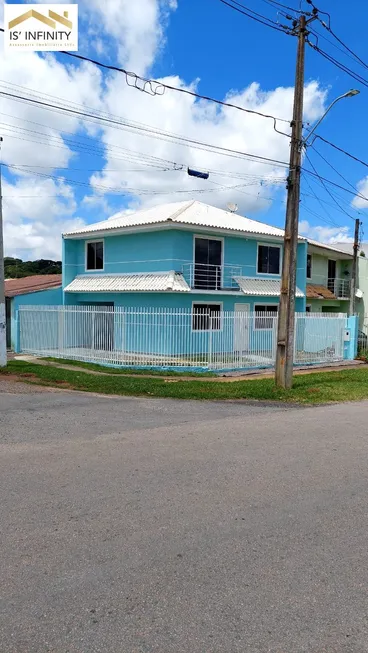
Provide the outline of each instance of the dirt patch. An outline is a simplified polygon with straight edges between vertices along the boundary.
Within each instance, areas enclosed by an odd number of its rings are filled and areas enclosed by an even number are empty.
[[[69,383],[65,381],[61,380],[56,380],[51,382],[50,381],[50,384],[55,385],[60,388],[73,389],[74,389],[72,385]],[[48,386],[49,383],[47,382],[46,382]]]
[[[18,377],[22,378],[26,378],[37,379],[39,378],[33,373],[19,373]]]

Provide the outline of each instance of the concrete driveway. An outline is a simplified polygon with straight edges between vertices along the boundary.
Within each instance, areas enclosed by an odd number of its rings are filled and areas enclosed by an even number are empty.
[[[208,403],[122,398],[115,399],[65,392],[19,392],[22,388],[16,385],[0,397],[1,583],[0,650],[5,653],[359,653],[368,652],[368,403],[315,408],[282,407],[241,403]]]

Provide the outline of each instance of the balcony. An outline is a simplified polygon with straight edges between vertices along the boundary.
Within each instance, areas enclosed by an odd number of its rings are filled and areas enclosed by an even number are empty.
[[[351,284],[350,279],[342,278],[332,278],[327,280],[327,287],[334,295],[338,299],[350,299],[350,288]]]
[[[351,283],[350,279],[344,278],[328,278],[321,275],[313,275],[312,280],[307,279],[307,296],[310,300],[312,298],[345,300],[350,299],[350,291]]]
[[[234,277],[242,276],[242,266],[222,265],[218,265],[191,263],[183,264],[182,273],[189,286],[194,289],[203,290],[239,290],[239,285],[234,281]]]

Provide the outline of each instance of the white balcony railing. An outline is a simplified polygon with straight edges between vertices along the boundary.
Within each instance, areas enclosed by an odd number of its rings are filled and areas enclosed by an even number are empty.
[[[338,278],[332,278],[327,280],[327,288],[334,294],[336,298],[341,299],[350,299],[350,279]]]
[[[191,288],[207,290],[238,289],[238,284],[234,281],[234,277],[242,275],[242,266],[218,265],[192,263],[183,264],[182,272],[185,279]]]

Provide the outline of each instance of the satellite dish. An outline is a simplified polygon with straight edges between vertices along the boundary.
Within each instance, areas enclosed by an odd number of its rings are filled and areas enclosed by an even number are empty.
[[[232,213],[234,213],[238,211],[238,205],[230,202],[230,203],[227,204],[227,209]]]
[[[357,289],[355,295],[357,298],[362,299],[363,297],[363,291],[359,289]]]

